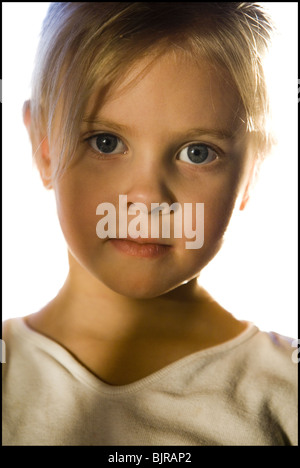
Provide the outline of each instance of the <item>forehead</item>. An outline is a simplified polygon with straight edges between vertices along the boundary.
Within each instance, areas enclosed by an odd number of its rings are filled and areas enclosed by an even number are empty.
[[[240,97],[230,78],[229,74],[222,68],[211,64],[205,59],[194,61],[189,57],[179,54],[170,53],[156,59],[147,58],[139,61],[111,87],[105,96],[104,101],[100,91],[94,92],[90,99],[84,116],[91,120],[99,118],[110,119],[133,128],[138,128],[147,125],[151,127],[154,118],[155,125],[166,129],[171,126],[173,130],[204,125],[205,127],[222,128],[230,133],[242,126],[244,115]]]

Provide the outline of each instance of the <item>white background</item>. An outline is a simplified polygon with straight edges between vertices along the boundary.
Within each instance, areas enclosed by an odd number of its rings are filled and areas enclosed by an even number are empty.
[[[220,253],[201,274],[201,282],[220,303],[238,318],[254,322],[263,330],[271,330],[296,338],[297,334],[297,156],[297,3],[293,2],[261,3],[269,9],[278,27],[278,35],[273,44],[274,61],[270,61],[269,75],[275,104],[274,113],[279,145],[270,158],[265,162],[257,185],[247,209],[241,213]],[[67,250],[57,219],[53,193],[43,188],[36,170],[31,161],[31,147],[22,119],[22,107],[24,100],[30,98],[30,80],[40,27],[49,3],[17,2],[3,2],[3,240],[3,319],[29,314],[38,310],[57,294],[64,281],[68,271]]]

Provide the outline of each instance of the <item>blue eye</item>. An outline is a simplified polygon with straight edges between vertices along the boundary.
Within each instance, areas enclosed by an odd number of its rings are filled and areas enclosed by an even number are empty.
[[[202,143],[195,143],[188,146],[181,150],[179,154],[179,159],[186,162],[196,165],[201,165],[206,164],[211,162],[218,157],[217,153],[207,145]]]
[[[88,138],[87,140],[94,150],[98,151],[100,153],[109,155],[110,154],[116,154],[125,153],[127,149],[123,142],[117,137],[111,134],[107,133],[102,133],[104,134],[99,134]]]

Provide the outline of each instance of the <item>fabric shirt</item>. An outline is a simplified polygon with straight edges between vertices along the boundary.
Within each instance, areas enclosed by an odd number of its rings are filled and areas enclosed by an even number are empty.
[[[269,333],[261,331],[252,323],[237,337],[225,343],[189,355],[136,382],[127,385],[115,386],[104,383],[84,366],[61,345],[28,327],[21,317],[3,323],[3,337],[6,347],[6,363],[2,363],[3,371],[3,445],[28,446],[32,445],[69,446],[169,445],[176,446],[274,446],[297,445],[297,365],[292,355],[295,350],[288,339],[273,332]]]

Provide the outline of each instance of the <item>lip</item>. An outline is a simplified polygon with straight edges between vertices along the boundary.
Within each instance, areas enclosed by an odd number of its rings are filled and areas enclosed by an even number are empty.
[[[133,238],[129,236],[125,237],[127,238],[118,238],[118,240],[127,240],[135,243],[142,244],[164,245],[170,246],[170,245],[163,242],[157,238],[149,238],[151,237],[144,238],[140,237],[136,238]]]
[[[160,257],[167,254],[171,250],[172,246],[170,245],[158,243],[156,238],[154,243],[153,241],[154,239],[145,238],[147,239],[140,238],[134,239],[128,237],[123,239],[119,238],[110,239],[109,242],[119,251],[123,253],[131,256],[147,258],[155,258]]]

